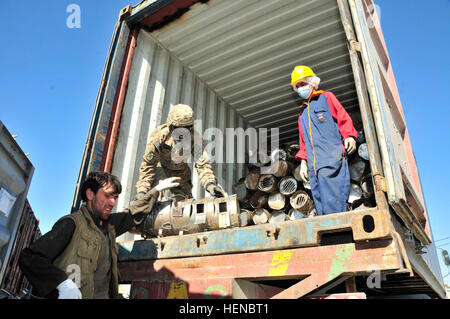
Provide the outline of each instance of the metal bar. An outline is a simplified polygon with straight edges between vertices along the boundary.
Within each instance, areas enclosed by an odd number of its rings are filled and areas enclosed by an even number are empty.
[[[351,230],[355,242],[385,238],[392,238],[389,212],[375,209],[362,209],[362,210],[319,216],[284,222],[277,225],[279,231],[276,237],[268,236],[273,230],[273,225],[268,224],[234,228],[218,231],[202,232],[202,236],[207,237],[207,244],[198,246],[197,241],[198,234],[186,234],[182,236],[174,236],[164,237],[164,248],[158,247],[158,239],[153,239],[129,242],[124,242],[119,245],[119,261],[154,259],[199,256],[214,255],[289,248],[317,246],[321,244],[321,236],[326,233]]]
[[[107,133],[106,137],[100,170],[110,172],[114,153],[115,141],[116,141],[118,129],[120,121],[121,112],[125,97],[126,88],[133,58],[135,47],[140,28],[137,28],[133,30],[132,29],[126,51],[126,56],[123,61],[122,68],[119,78],[118,89],[116,93]]]

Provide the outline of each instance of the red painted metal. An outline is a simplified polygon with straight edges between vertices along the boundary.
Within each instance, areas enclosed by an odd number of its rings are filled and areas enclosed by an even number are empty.
[[[193,4],[200,1],[196,0],[176,0],[178,1],[173,1],[140,21],[141,24],[145,25],[150,28],[151,28],[166,21],[170,17],[176,16],[177,13],[187,8]]]
[[[30,284],[18,267],[18,261],[22,250],[34,242],[41,234],[39,227],[39,222],[36,218],[28,202],[26,200],[18,230],[15,237],[13,249],[10,255],[5,273],[3,280],[0,287],[8,290],[14,294],[21,294],[23,289],[30,288]]]
[[[115,96],[111,112],[110,119],[106,136],[102,159],[100,166],[100,170],[110,172],[114,153],[114,149],[116,142],[121,115],[130,71],[136,45],[137,38],[140,28],[135,28],[130,33],[126,50],[122,65]]]
[[[342,275],[365,272],[370,272],[376,264],[377,269],[393,271],[401,268],[401,258],[398,252],[396,244],[390,240],[365,243],[356,243],[316,247],[249,253],[174,259],[142,260],[138,262],[121,262],[119,266],[123,282],[132,283],[131,296],[135,298],[229,298],[233,296],[233,284],[238,279],[248,281],[262,281],[293,279],[300,280],[288,289],[283,290],[273,287],[272,291],[261,289],[253,293],[253,297],[266,298],[300,298]]]

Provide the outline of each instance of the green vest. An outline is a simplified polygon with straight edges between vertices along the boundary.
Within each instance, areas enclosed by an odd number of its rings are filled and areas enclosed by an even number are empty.
[[[62,217],[63,218],[69,218],[74,221],[76,226],[71,240],[66,248],[55,260],[53,264],[73,277],[75,267],[70,265],[78,265],[80,272],[80,289],[83,299],[92,299],[94,296],[94,275],[99,261],[100,249],[100,244],[102,241],[103,233],[95,224],[87,208],[83,205],[80,210],[72,214]],[[116,235],[114,226],[109,224],[108,229],[109,242],[111,261],[111,277],[109,291],[110,298],[118,298],[118,275],[117,264],[118,248],[115,241]]]

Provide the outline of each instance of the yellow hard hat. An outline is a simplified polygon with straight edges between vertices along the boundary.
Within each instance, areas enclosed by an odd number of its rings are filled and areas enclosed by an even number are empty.
[[[295,67],[291,75],[291,86],[293,85],[302,79],[311,76],[316,76],[316,75],[312,70],[312,69],[307,66],[300,65]]]

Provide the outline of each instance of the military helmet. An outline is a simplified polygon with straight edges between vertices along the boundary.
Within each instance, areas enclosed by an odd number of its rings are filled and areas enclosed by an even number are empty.
[[[193,109],[188,105],[182,104],[178,104],[173,106],[169,112],[167,120],[167,125],[172,125],[178,127],[190,126],[194,124],[194,114]]]

